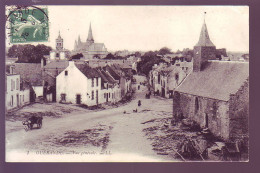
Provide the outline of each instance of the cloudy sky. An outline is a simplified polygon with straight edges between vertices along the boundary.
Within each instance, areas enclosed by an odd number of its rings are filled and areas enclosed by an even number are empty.
[[[168,47],[174,51],[178,49],[191,48],[198,42],[200,32],[203,22],[204,11],[207,11],[206,18],[207,27],[209,32],[210,38],[217,48],[227,48],[228,51],[249,51],[249,8],[246,6],[48,6],[50,27],[50,41],[45,44],[55,47],[55,39],[57,38],[59,29],[64,40],[64,47],[71,50],[73,49],[75,40],[80,36],[82,41],[86,41],[90,22],[91,22],[94,39],[96,43],[104,43],[109,51],[121,50],[126,49],[132,51],[139,50],[143,51],[152,50],[157,50],[164,46]]]

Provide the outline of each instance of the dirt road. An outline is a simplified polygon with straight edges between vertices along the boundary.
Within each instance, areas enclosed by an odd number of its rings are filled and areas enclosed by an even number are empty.
[[[170,100],[151,97],[151,99],[145,99],[145,94],[147,90],[146,86],[141,86],[140,90],[136,90],[135,99],[121,107],[94,112],[82,113],[83,112],[72,113],[64,117],[56,119],[52,119],[48,118],[44,120],[42,128],[29,131],[20,130],[12,132],[6,133],[6,157],[8,161],[68,161],[114,161],[118,162],[123,161],[131,162],[168,161],[173,161],[166,156],[158,155],[152,150],[151,141],[147,140],[143,131],[144,127],[143,122],[163,116],[172,116],[172,101]],[[144,81],[146,77],[136,76],[137,84]],[[137,106],[138,100],[141,100],[142,106]],[[132,111],[137,109],[137,113]]]

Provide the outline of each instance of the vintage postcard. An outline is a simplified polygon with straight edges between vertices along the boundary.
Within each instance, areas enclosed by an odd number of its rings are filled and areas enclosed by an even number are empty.
[[[10,5],[5,8],[6,19],[5,83],[5,150],[6,162],[198,162],[225,162],[234,161],[245,162],[249,161],[249,25],[249,6],[80,6],[38,5],[26,6]]]

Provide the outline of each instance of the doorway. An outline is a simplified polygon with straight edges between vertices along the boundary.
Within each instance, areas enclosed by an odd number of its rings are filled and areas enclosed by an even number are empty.
[[[81,96],[82,95],[78,94],[76,96],[76,104],[81,104]]]
[[[165,90],[166,89],[162,88],[162,97],[165,97]]]

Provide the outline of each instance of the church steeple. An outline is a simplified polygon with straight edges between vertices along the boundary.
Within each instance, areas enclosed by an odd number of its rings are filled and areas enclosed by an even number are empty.
[[[206,12],[204,14],[204,20],[200,34],[200,37],[198,43],[194,46],[193,65],[193,71],[196,72],[203,70],[209,60],[215,60],[216,58],[216,48],[214,44],[210,40],[206,24],[205,20],[205,16]]]
[[[76,39],[74,45],[74,50],[77,50],[78,46]]]
[[[90,22],[89,32],[88,33],[87,44],[89,45],[93,43],[94,43],[94,39],[92,33],[91,23]]]
[[[201,32],[200,33],[200,37],[198,43],[197,42],[196,46],[210,46],[208,47],[212,46],[215,46],[211,41],[209,37],[209,36],[205,20],[205,16],[206,12],[204,12],[204,22],[202,26]]]

